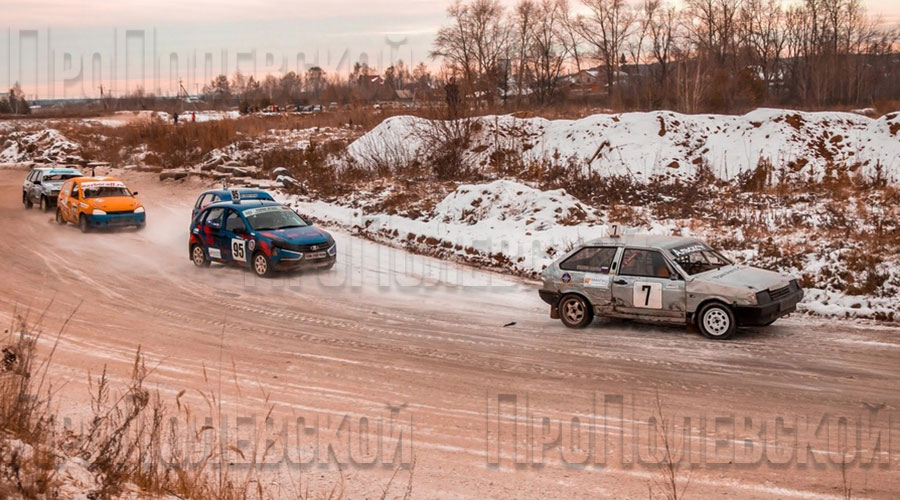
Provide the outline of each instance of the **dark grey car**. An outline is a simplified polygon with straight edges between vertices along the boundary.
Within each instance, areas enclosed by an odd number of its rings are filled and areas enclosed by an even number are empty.
[[[703,242],[692,238],[663,236],[632,235],[593,240],[570,251],[542,272],[543,285],[538,294],[551,306],[551,317],[560,319],[567,327],[578,328],[588,325],[595,315],[682,324],[695,323],[705,336],[716,339],[729,338],[740,325],[767,325],[795,310],[804,293],[795,280],[777,273],[747,266],[736,265]]]

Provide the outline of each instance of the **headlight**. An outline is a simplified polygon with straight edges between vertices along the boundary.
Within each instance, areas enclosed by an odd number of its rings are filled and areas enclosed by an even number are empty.
[[[140,213],[144,213],[145,211],[144,207],[140,206],[142,207],[137,207],[134,211],[134,213],[138,214]]]
[[[329,256],[334,256],[336,253],[336,244],[332,244],[330,248],[328,248],[327,252]]]
[[[94,215],[106,215],[106,213],[104,210],[98,209],[94,209],[92,213]]]

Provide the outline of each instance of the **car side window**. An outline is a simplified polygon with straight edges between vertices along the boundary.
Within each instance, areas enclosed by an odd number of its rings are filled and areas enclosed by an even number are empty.
[[[577,252],[560,264],[560,269],[564,270],[573,271],[592,272],[605,274],[609,274],[617,251],[617,247],[586,247]]]
[[[201,208],[205,206],[206,205],[205,200],[206,200],[208,196],[207,194],[204,194],[199,197],[198,197],[197,201],[195,205],[195,208]]]
[[[246,227],[239,213],[234,210],[230,210],[226,219],[226,225],[225,227],[227,231],[238,233],[241,230],[246,230]]]
[[[74,199],[79,199],[78,186],[78,184],[74,183],[73,182],[72,188],[70,193],[70,197]]]
[[[626,248],[622,257],[622,262],[618,274],[628,276],[646,277],[671,278],[671,272],[665,259],[659,251],[651,250]]]
[[[212,222],[217,222],[221,228],[221,223],[224,212],[224,208],[213,208],[207,212],[204,222],[204,224],[208,225]]]

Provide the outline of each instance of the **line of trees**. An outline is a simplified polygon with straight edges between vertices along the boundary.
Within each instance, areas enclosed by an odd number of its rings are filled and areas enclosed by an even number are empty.
[[[565,75],[591,69],[602,73],[602,97],[609,105],[634,108],[670,108],[688,112],[731,111],[758,105],[792,105],[812,107],[843,105],[867,105],[880,100],[900,100],[900,62],[898,29],[885,27],[867,14],[860,0],[805,0],[799,4],[786,5],[780,0],[686,0],[678,6],[668,0],[578,0],[521,0],[508,10],[497,0],[457,0],[447,10],[449,21],[437,34],[432,53],[449,74],[456,76],[464,95],[478,103],[527,100],[543,104],[559,100],[574,88],[573,80]]]
[[[270,75],[258,80],[252,76],[247,77],[238,72],[230,79],[225,75],[219,75],[203,87],[204,99],[214,106],[229,106],[237,104],[241,108],[264,108],[272,104],[282,106],[300,104],[337,102],[341,104],[358,103],[369,103],[396,99],[397,91],[408,91],[420,100],[432,98],[437,87],[436,80],[425,64],[420,64],[411,70],[401,59],[380,73],[364,63],[357,63],[349,75],[329,75],[321,67],[315,66],[310,68],[302,75],[295,72],[289,72],[279,77]]]
[[[20,84],[17,81],[4,98],[0,98],[0,114],[30,114],[31,110]]]

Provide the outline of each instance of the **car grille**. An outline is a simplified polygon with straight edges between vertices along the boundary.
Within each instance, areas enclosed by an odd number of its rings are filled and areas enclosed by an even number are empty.
[[[791,293],[791,286],[789,285],[782,288],[769,290],[769,294],[772,301],[777,301],[787,296]]]
[[[330,242],[325,242],[313,244],[304,245],[300,245],[292,244],[284,242],[280,242],[276,244],[276,246],[283,249],[298,252],[304,253],[308,252],[325,251],[330,246]]]
[[[125,211],[109,211],[108,210],[107,215],[124,215],[129,214],[127,215],[133,214],[133,210],[127,210]]]

